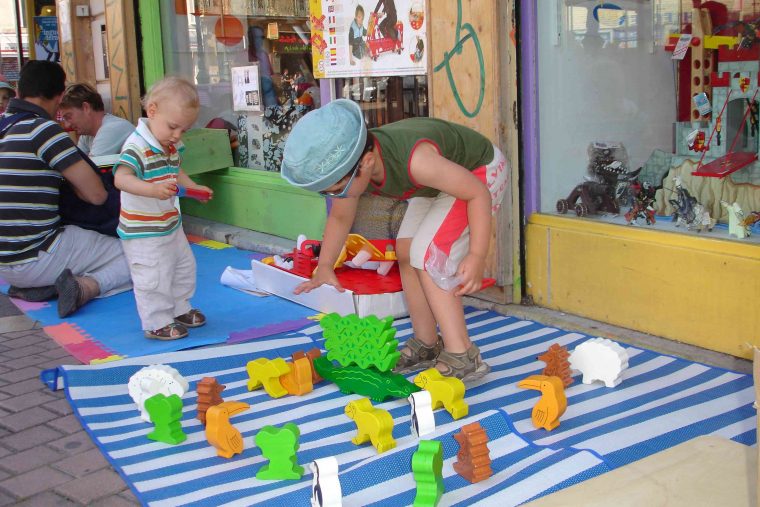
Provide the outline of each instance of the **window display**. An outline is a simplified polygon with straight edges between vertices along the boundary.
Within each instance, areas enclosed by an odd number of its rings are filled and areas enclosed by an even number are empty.
[[[670,0],[598,2],[594,0],[551,0],[538,3],[538,76],[541,212],[587,217],[623,225],[627,224],[760,243],[760,130],[758,123],[760,104],[760,2]]]

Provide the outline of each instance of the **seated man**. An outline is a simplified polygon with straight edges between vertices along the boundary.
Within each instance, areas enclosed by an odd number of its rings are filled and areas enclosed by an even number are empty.
[[[84,153],[91,157],[120,154],[123,143],[135,130],[135,126],[129,121],[105,112],[102,98],[96,90],[87,84],[74,84],[67,88],[61,101],[59,109],[67,129],[75,131],[79,137],[78,146]]]
[[[76,131],[79,136],[78,148],[83,152],[83,157],[100,176],[108,194],[108,199],[103,205],[97,206],[82,201],[67,183],[60,188],[60,211],[63,224],[77,225],[82,228],[117,237],[116,230],[120,208],[120,200],[119,191],[113,186],[113,177],[110,168],[99,170],[88,158],[106,155],[118,155],[125,140],[136,128],[128,121],[105,112],[102,98],[96,90],[87,84],[74,84],[67,88],[58,108],[67,129]]]
[[[102,205],[109,196],[101,180],[60,126],[53,119],[65,88],[65,73],[59,64],[46,61],[30,61],[21,70],[16,99],[12,99],[5,114],[0,119],[0,203],[0,273],[15,289],[8,294],[16,296],[30,288],[25,299],[42,300],[58,296],[58,314],[62,317],[68,316],[94,297],[102,297],[126,290],[131,286],[129,269],[118,239],[70,225],[64,227],[60,221],[59,194],[64,181],[68,182],[76,195],[87,204]]]

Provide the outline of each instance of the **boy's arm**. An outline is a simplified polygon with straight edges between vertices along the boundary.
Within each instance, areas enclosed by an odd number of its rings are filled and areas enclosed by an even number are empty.
[[[122,164],[115,169],[114,178],[114,185],[120,190],[135,195],[163,200],[168,199],[177,194],[176,185],[172,180],[157,183],[151,183],[139,179],[131,168]]]
[[[470,237],[469,252],[459,265],[458,274],[461,280],[461,288],[457,290],[456,295],[470,294],[480,289],[489,245],[491,220],[491,196],[487,187],[472,172],[440,155],[435,147],[429,143],[422,143],[415,149],[410,162],[410,173],[418,185],[437,189],[456,198],[467,202],[467,209]]]
[[[359,197],[347,197],[333,200],[331,209],[327,220],[321,245],[317,271],[310,280],[299,285],[293,293],[298,294],[308,292],[324,284],[332,285],[341,292],[344,290],[338,281],[333,267],[339,256],[355,218]]]
[[[84,160],[81,159],[67,168],[62,173],[65,179],[70,182],[77,196],[84,201],[91,204],[100,205],[106,201],[108,195],[100,178]]]
[[[179,174],[177,180],[178,184],[186,188],[190,188],[194,189],[203,190],[209,193],[210,195],[209,199],[213,198],[213,190],[209,187],[202,185],[196,184],[180,167]]]

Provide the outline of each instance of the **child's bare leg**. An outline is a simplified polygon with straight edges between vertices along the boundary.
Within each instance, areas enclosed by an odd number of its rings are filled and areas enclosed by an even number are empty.
[[[404,293],[415,337],[431,348],[436,343],[437,335],[436,319],[428,303],[416,269],[410,265],[410,253],[411,237],[396,240],[396,250]]]
[[[426,271],[417,271],[421,286],[424,292],[424,296],[439,326],[444,343],[445,350],[452,353],[461,353],[466,351],[471,344],[466,327],[462,299],[453,295],[453,291],[446,291],[437,286]]]

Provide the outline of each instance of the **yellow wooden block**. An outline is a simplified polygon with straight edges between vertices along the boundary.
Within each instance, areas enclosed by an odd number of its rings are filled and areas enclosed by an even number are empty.
[[[464,402],[465,388],[464,383],[459,379],[452,377],[445,377],[435,368],[431,368],[420,373],[414,378],[414,382],[417,386],[431,393],[432,405],[433,410],[444,407],[455,420],[464,417],[468,414],[469,408],[466,402]]]
[[[392,435],[393,426],[394,426],[392,417],[388,411],[373,407],[369,399],[363,398],[347,403],[345,410],[345,414],[357,424],[357,435],[352,439],[352,443],[358,445],[370,441],[380,454],[395,447],[396,443]]]
[[[275,399],[284,396],[289,393],[282,385],[279,378],[290,372],[290,366],[281,358],[272,359],[260,358],[247,363],[246,368],[249,378],[247,385],[249,391],[257,389],[262,386],[269,395]]]

